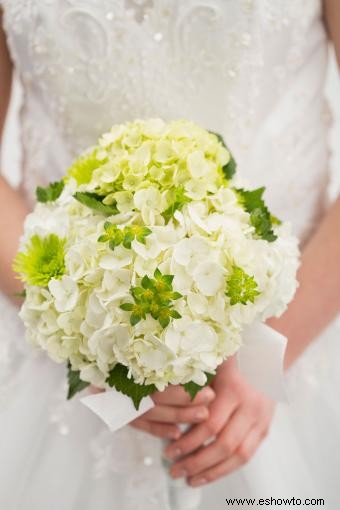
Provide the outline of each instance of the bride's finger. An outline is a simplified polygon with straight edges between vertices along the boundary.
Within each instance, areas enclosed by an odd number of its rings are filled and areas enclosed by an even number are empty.
[[[157,392],[151,396],[153,400],[156,404],[172,405],[179,406],[188,406],[195,405],[208,404],[213,401],[215,397],[215,393],[213,389],[208,386],[199,391],[196,396],[192,401],[190,395],[180,386],[168,386],[164,392]]]
[[[88,388],[88,392],[91,394],[96,394],[104,392],[106,390],[97,387],[93,385],[90,385]]]
[[[153,408],[143,415],[143,419],[160,422],[175,423],[198,423],[208,418],[209,414],[208,408],[202,405],[198,405],[186,407],[181,407],[162,405],[158,405]]]
[[[262,438],[263,434],[256,428],[251,429],[251,430],[233,456],[209,469],[202,472],[195,476],[188,478],[188,484],[195,487],[215,481],[218,479],[231,473],[249,461],[254,454]]]
[[[218,435],[235,410],[237,405],[232,398],[227,399],[223,397],[213,401],[209,407],[210,417],[202,423],[197,425],[181,436],[179,440],[173,442],[167,447],[164,453],[167,458],[173,459],[190,453],[202,446],[212,438]]]
[[[253,424],[252,419],[240,409],[233,414],[216,439],[207,446],[201,448],[196,452],[175,463],[171,468],[170,473],[175,478],[183,476],[195,476],[211,467],[222,462],[231,457],[242,443],[246,437]]]
[[[180,428],[175,425],[162,423],[153,422],[145,420],[139,418],[128,424],[132,427],[143,431],[148,433],[154,436],[164,439],[177,439],[181,434]]]

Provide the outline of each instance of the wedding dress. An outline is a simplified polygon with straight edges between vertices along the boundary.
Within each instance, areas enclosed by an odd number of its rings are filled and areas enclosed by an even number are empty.
[[[274,214],[292,222],[296,233],[304,243],[317,226],[327,207],[329,157],[327,144],[329,117],[323,94],[327,55],[327,41],[321,18],[321,0],[0,0],[11,56],[23,86],[24,96],[20,117],[23,154],[22,192],[33,202],[35,187],[59,179],[73,158],[113,124],[135,118],[160,117],[165,119],[188,118],[224,136],[238,161],[240,171],[254,186],[266,185],[266,198]],[[26,346],[16,310],[2,295],[0,305],[0,507],[5,510],[169,510],[167,479],[161,459],[162,446],[158,440],[127,426],[114,435],[77,400],[66,402],[65,369]],[[339,508],[337,483],[340,458],[339,353],[339,325],[335,322],[321,335],[287,374],[288,404],[279,404],[271,430],[255,456],[243,469],[205,488],[201,508],[228,508],[225,498],[323,498],[327,509]],[[249,508],[239,503],[236,508]]]

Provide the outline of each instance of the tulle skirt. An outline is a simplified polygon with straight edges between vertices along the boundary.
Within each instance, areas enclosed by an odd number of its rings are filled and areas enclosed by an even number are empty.
[[[76,399],[66,402],[65,368],[49,361],[44,354],[35,352],[25,344],[23,330],[14,308],[0,296],[0,509],[9,510],[171,510],[169,502],[168,479],[162,457],[162,442],[128,426],[113,434]],[[287,374],[288,404],[278,404],[271,431],[249,463],[231,475],[204,488],[200,510],[234,508],[243,509],[260,505],[273,509],[282,506],[289,508],[310,504],[333,510],[340,507],[337,482],[340,459],[340,373],[338,367],[340,356],[340,321],[336,320],[314,343]]]

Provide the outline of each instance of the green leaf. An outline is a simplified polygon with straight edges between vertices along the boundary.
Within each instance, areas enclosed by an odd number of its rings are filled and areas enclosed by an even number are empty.
[[[226,144],[222,135],[216,132],[212,131],[209,132],[214,135],[215,135],[218,140],[221,144],[222,146],[228,150],[228,148]]]
[[[183,387],[186,392],[190,395],[192,401],[195,398],[196,394],[206,386],[210,384],[215,375],[215,374],[206,373],[207,379],[206,383],[202,386],[199,385],[192,381],[184,384]]]
[[[160,270],[158,269],[160,268],[156,268],[154,272],[154,277],[157,279],[161,279],[162,275],[163,276]]]
[[[138,411],[141,400],[145,397],[157,391],[156,385],[144,385],[136,384],[133,379],[128,377],[128,370],[125,366],[121,364],[117,364],[110,372],[109,376],[106,381],[110,387],[115,387],[116,390],[130,397],[132,400],[135,407]]]
[[[161,309],[161,306],[157,303],[152,303],[150,306],[150,313],[152,317],[156,320],[158,320],[159,313]]]
[[[157,268],[154,273],[155,281],[154,279],[153,284],[157,292],[161,292],[171,290],[172,292],[172,284],[174,277],[174,275],[163,275],[159,269]]]
[[[158,320],[161,326],[164,328],[168,326],[171,318],[177,319],[181,318],[181,315],[175,310],[170,306],[162,306],[159,311],[158,316]]]
[[[166,328],[169,325],[170,321],[170,317],[168,316],[166,317],[158,317],[158,320],[159,322],[162,327],[162,328]]]
[[[174,278],[174,275],[163,275],[162,280],[169,285],[173,285],[172,284]]]
[[[257,236],[269,242],[276,241],[277,237],[274,233],[273,228],[273,224],[279,221],[276,217],[274,221],[262,197],[265,190],[264,186],[251,191],[241,189],[236,189],[240,200],[245,209],[250,215],[250,219],[251,223],[255,229]]]
[[[125,248],[130,249],[131,249],[131,244],[135,237],[133,233],[130,231],[126,231],[128,232],[124,233],[123,241],[122,243]],[[144,238],[143,239],[144,241]]]
[[[254,302],[255,297],[259,295],[258,286],[253,276],[248,275],[243,269],[237,266],[233,266],[231,273],[227,279],[227,289],[226,294],[230,299],[230,304],[233,305],[237,304],[237,303],[245,305],[249,302]]]
[[[120,242],[115,239],[111,239],[109,242],[109,247],[113,252],[114,250],[120,243]]]
[[[155,292],[153,288],[134,287],[130,289],[130,291],[136,302],[140,302],[145,305],[154,301],[155,297]]]
[[[222,170],[226,179],[230,180],[234,176],[236,172],[237,166],[236,162],[233,156],[229,150],[230,158],[230,159],[228,163],[222,167]]]
[[[146,275],[144,275],[141,281],[141,284],[144,289],[148,289],[153,288],[153,285],[151,279]]]
[[[272,223],[269,215],[264,211],[260,209],[256,209],[250,213],[250,220],[252,225],[255,229],[257,235],[261,238],[270,242],[276,241],[277,237],[274,233],[272,227]]]
[[[274,225],[281,225],[282,223],[282,221],[278,218],[275,216],[271,214],[270,216],[271,222]]]
[[[163,290],[160,292],[156,292],[155,297],[156,301],[161,304],[165,305],[169,305],[170,304],[172,300],[176,300],[183,297],[180,293],[176,292],[174,292],[171,290]]]
[[[144,289],[141,287],[131,287],[130,290],[130,292],[133,297],[135,301],[135,302],[139,302],[143,293],[145,289]]]
[[[143,244],[146,244],[146,237],[152,233],[151,229],[150,229],[147,227],[141,227],[140,226],[139,231],[136,232],[135,235],[137,241]]]
[[[107,205],[102,202],[103,197],[95,193],[89,192],[77,192],[72,196],[77,200],[84,205],[91,209],[106,215],[114,215],[119,212],[115,204],[111,205]]]
[[[230,180],[235,174],[236,173],[237,165],[235,160],[230,150],[226,144],[223,137],[218,133],[214,132],[210,132],[215,135],[221,144],[228,152],[230,156],[230,158],[227,164],[223,166],[222,170],[226,179]]]
[[[124,303],[120,305],[120,308],[125,311],[132,311],[134,307],[134,304],[132,303]]]
[[[83,381],[80,378],[80,371],[75,371],[71,369],[70,365],[68,365],[68,371],[67,375],[68,383],[68,390],[67,399],[71,399],[76,393],[81,391],[87,387],[91,383]]]
[[[262,209],[266,208],[265,202],[262,198],[266,187],[262,187],[252,190],[244,190],[243,188],[235,189],[239,195],[241,201],[245,207],[246,211],[250,213],[256,209]]]
[[[131,249],[131,240],[124,239],[122,243],[124,248],[129,249]]]
[[[112,227],[118,228],[117,227],[117,226],[108,221],[105,221],[104,224],[104,228],[105,232],[111,232]]]
[[[180,319],[182,317],[178,311],[173,309],[171,309],[170,312],[170,317],[174,318],[175,319]]]
[[[54,182],[52,183],[48,186],[44,188],[42,187],[37,187],[36,192],[36,197],[38,202],[46,203],[55,201],[61,194],[64,188],[64,181],[62,180],[60,181]]]
[[[23,291],[19,292],[15,292],[13,295],[13,297],[21,298],[25,299],[23,298],[26,298],[26,290],[24,289]]]
[[[130,317],[130,323],[133,327],[134,326],[141,321],[142,318],[141,315],[140,315],[133,313],[132,313]]]

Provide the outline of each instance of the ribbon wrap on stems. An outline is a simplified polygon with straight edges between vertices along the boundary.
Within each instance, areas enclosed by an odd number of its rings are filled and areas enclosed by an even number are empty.
[[[243,332],[243,343],[237,354],[239,370],[251,385],[268,396],[278,401],[285,401],[284,377],[283,362],[287,340],[284,336],[268,326],[260,322],[256,322],[247,327]],[[115,431],[126,425],[153,407],[154,403],[150,397],[145,397],[141,402],[139,410],[135,410],[132,399],[113,389],[107,391],[83,397],[80,401],[91,410],[107,424],[111,431]],[[169,497],[173,510],[194,510],[199,507],[201,498],[201,489],[189,487],[184,479],[174,480],[169,476]],[[189,425],[181,424],[183,430],[187,429]]]

